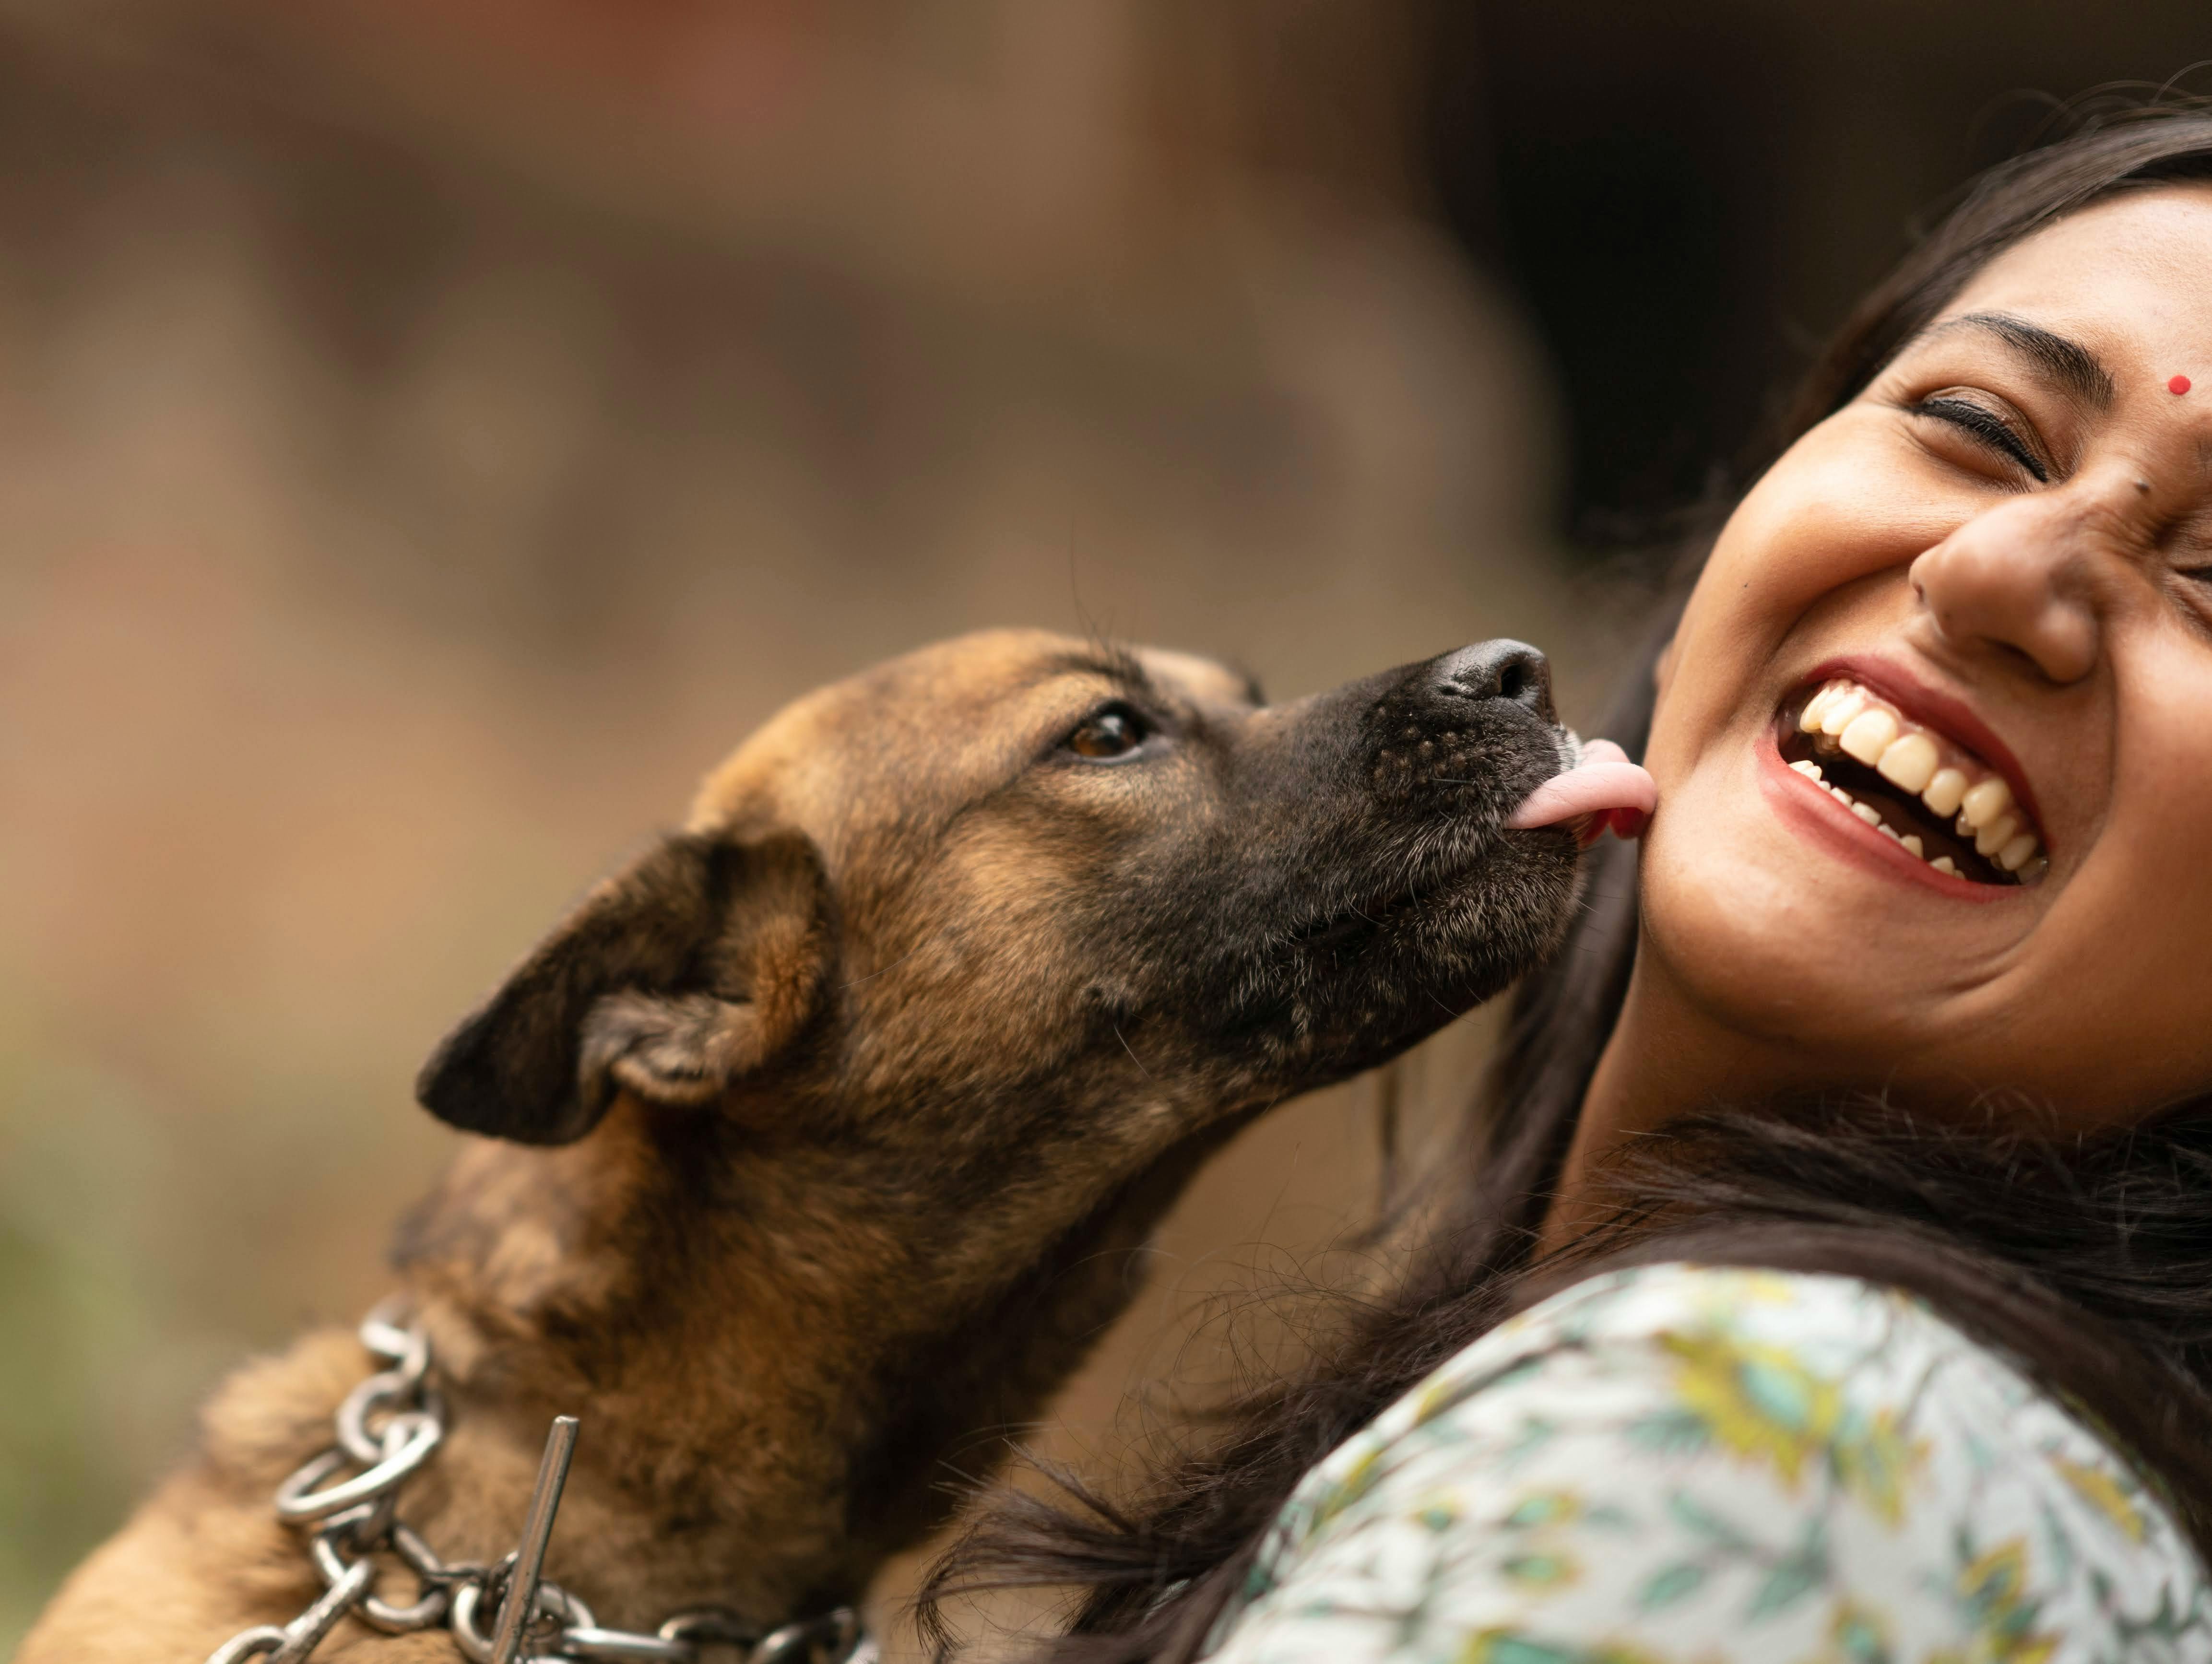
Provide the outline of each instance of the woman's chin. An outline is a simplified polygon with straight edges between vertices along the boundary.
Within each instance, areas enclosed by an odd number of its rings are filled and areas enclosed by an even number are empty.
[[[1881,1079],[1902,1060],[1934,1039],[1957,998],[1997,970],[1974,901],[1946,894],[1832,828],[1795,823],[1788,804],[1777,807],[1751,780],[1751,812],[1717,812],[1730,800],[1743,804],[1741,786],[1705,811],[1694,779],[1668,795],[1645,841],[1640,890],[1646,944],[1671,981],[1709,1015],[1743,1035],[1802,1048],[1807,1065]]]

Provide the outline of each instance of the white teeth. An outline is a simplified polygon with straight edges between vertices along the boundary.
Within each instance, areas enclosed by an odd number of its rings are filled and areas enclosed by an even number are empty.
[[[1955,768],[1944,768],[1938,770],[1921,791],[1922,801],[1938,817],[1948,817],[1957,811],[1966,792],[1968,782],[1964,772]]]
[[[1992,776],[1979,782],[1965,793],[1960,806],[1962,816],[1971,829],[1979,829],[1997,820],[2011,805],[2012,796],[2008,786],[2002,779]]]
[[[2017,817],[2006,814],[1991,823],[1978,829],[1975,837],[1975,846],[1977,853],[1986,857],[1991,856],[2011,841],[2018,829]]]
[[[1838,736],[1843,750],[1861,762],[1872,765],[1898,736],[1900,724],[1889,712],[1878,708],[1865,708],[1852,718]]]
[[[1807,703],[1799,720],[1800,731],[1809,733],[1819,731],[1825,713],[1841,691],[1844,684],[1832,682],[1818,690]]]
[[[1936,744],[1923,733],[1907,733],[1895,739],[1880,755],[1875,765],[1881,774],[1908,793],[1918,794],[1929,785],[1936,771],[1939,757]],[[1844,743],[1849,750],[1849,735]]]
[[[1871,768],[1905,793],[1917,796],[1938,819],[1953,819],[1957,837],[1970,841],[1978,853],[2023,883],[2035,883],[2049,870],[2036,833],[2027,826],[2007,783],[1954,744],[1908,721],[1894,705],[1846,678],[1833,678],[1808,696],[1797,715],[1796,726],[1824,760],[1843,754]],[[1806,757],[1787,765],[1827,790],[1838,802],[1921,859],[1928,860],[1922,836],[1902,834],[1882,821],[1881,811],[1826,779],[1821,763]],[[1954,859],[1940,854],[1928,864],[1948,876],[1963,877]]]
[[[1840,736],[1869,697],[1863,689],[1845,686],[1823,711],[1821,731],[1831,736]]]

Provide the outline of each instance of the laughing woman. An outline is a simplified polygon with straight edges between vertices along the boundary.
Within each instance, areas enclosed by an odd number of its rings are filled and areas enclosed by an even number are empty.
[[[1083,1598],[1073,1631],[1042,1649],[1059,1659],[1344,1661],[2033,1661],[2212,1658],[2212,115],[2162,111],[2104,127],[1997,169],[1858,311],[1810,378],[1787,446],[1735,507],[1612,730],[1644,755],[1661,795],[1639,855],[1608,843],[1577,936],[1523,994],[1489,1105],[1428,1199],[1429,1243],[1401,1287],[1349,1315],[1302,1375],[1240,1406],[1215,1441],[1125,1511],[1010,1504],[939,1571],[939,1590],[1008,1582],[1073,1585]]]

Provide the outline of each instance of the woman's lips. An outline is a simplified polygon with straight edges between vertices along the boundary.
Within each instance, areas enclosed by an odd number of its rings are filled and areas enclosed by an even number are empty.
[[[2048,871],[2040,831],[2029,808],[2001,771],[1945,729],[1922,719],[1848,675],[1828,677],[1795,710],[1786,703],[1782,713],[1782,756],[1790,767],[1835,796],[1849,810],[1946,873],[1985,883],[2034,884]]]
[[[1786,763],[1773,733],[1759,749],[1759,785],[1771,806],[1796,831],[1864,871],[1912,882],[1953,899],[1987,902],[2022,894],[2017,884],[1978,882],[1936,866],[1839,804],[1832,793]]]
[[[1584,744],[1578,765],[1540,785],[1509,818],[1508,827],[1519,829],[1553,826],[1588,817],[1577,834],[1586,846],[1609,827],[1623,838],[1639,836],[1656,803],[1656,784],[1644,768],[1630,761],[1620,746],[1600,738]]]
[[[2026,824],[2040,829],[2045,824],[2036,796],[2019,760],[2001,738],[1966,701],[1924,681],[1880,655],[1850,654],[1834,658],[1809,672],[1802,687],[1807,693],[1837,680],[1850,683],[1887,704],[1914,725],[1928,728],[1978,760],[1980,770],[1993,771],[2004,780],[2021,808]]]

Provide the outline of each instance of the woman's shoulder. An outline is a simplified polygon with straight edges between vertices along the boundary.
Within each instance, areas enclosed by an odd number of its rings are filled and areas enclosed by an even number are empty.
[[[1507,1321],[1453,1357],[1310,1473],[1278,1521],[1226,1649],[1235,1658],[1360,1655],[1352,1637],[1250,1650],[1289,1612],[1330,1628],[1334,1613],[1395,1612],[1403,1634],[1434,1633],[1439,1657],[1548,1656],[1647,1657],[1917,1659],[1944,1655],[2024,1660],[2121,1655],[2186,1641],[2212,1655],[2212,1594],[2172,1515],[2104,1438],[2021,1371],[1910,1296],[1850,1278],[1668,1264],[1597,1276]]]

